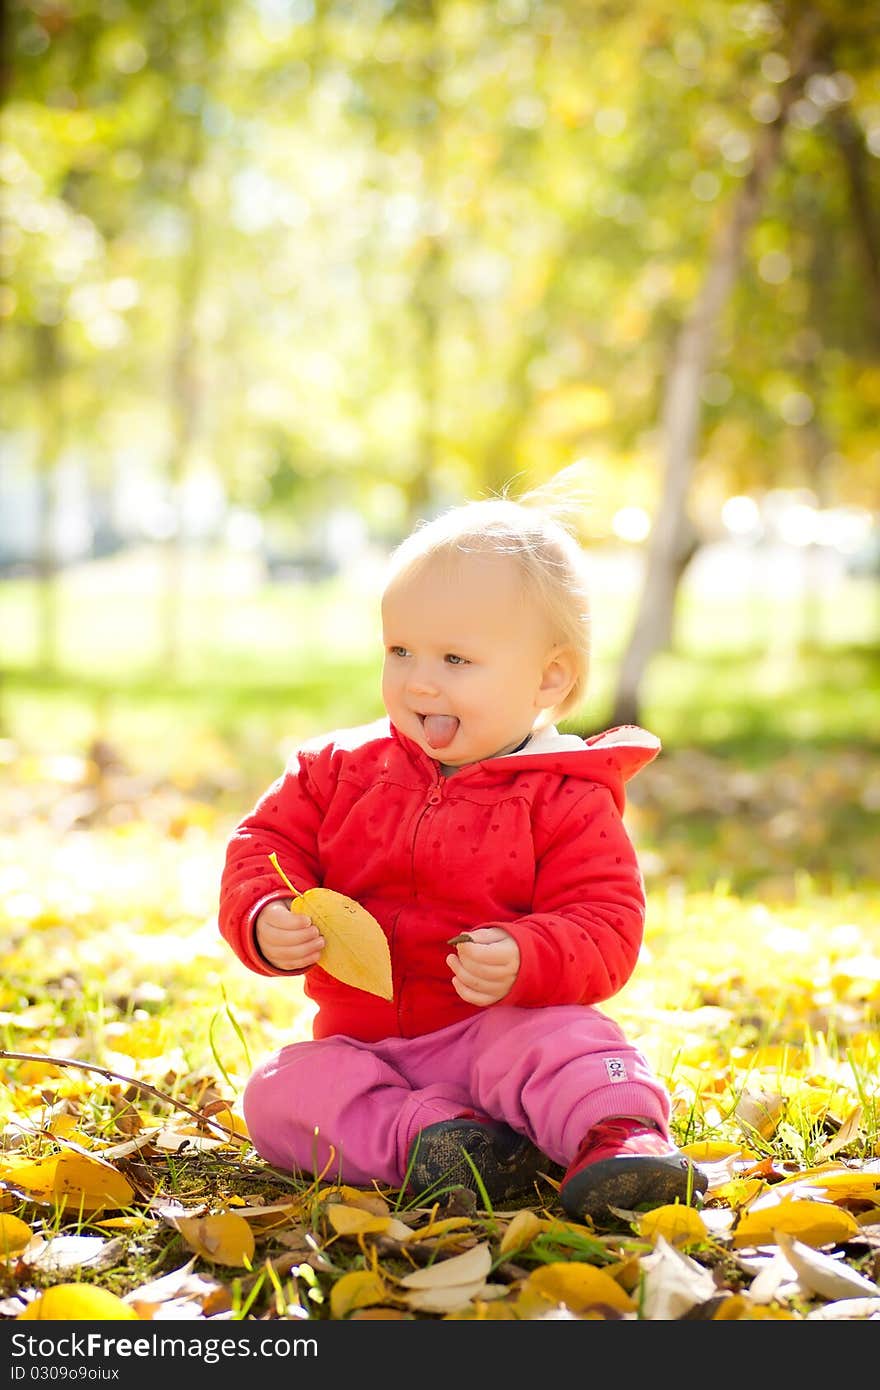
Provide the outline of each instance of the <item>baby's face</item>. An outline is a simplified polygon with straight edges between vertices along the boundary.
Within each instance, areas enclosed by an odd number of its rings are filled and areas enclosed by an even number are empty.
[[[524,592],[519,570],[511,557],[495,554],[476,554],[429,560],[418,569],[397,575],[386,589],[382,604],[383,637],[385,649],[382,690],[385,707],[393,723],[433,758],[452,768],[514,750],[531,731],[540,712],[563,697],[546,681],[555,650],[547,620],[535,601]]]

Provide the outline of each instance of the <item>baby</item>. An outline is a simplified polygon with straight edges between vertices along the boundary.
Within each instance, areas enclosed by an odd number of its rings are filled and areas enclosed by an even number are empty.
[[[559,1194],[563,1210],[576,1221],[608,1219],[610,1206],[631,1209],[694,1199],[708,1183],[669,1140],[670,1097],[641,1054],[597,1005],[619,991],[635,969],[643,934],[646,897],[637,858],[623,821],[626,782],[660,751],[657,738],[638,727],[620,727],[585,739],[557,731],[554,721],[577,708],[584,695],[589,660],[589,607],[583,553],[565,522],[539,491],[520,501],[502,498],[463,504],[418,527],[394,552],[382,598],[384,653],[382,692],[387,718],[310,740],[239,825],[229,842],[221,886],[220,929],[241,960],[257,973],[302,975],[307,996],[317,1005],[312,1041],[293,1043],[262,1063],[247,1084],[242,1108],[257,1152],[277,1167],[332,1175],[353,1185],[385,1184],[427,1197],[455,1184],[483,1193],[496,1205],[523,1191],[552,1163],[562,1170]],[[377,919],[389,941],[394,987],[391,1001],[342,983],[320,967],[324,939],[308,916],[290,911],[290,896],[269,860],[272,853],[300,892],[319,885],[353,897]]]

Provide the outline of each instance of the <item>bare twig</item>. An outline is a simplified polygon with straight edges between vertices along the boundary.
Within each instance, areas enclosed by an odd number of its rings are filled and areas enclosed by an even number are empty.
[[[205,1126],[209,1125],[228,1134],[240,1142],[242,1138],[241,1134],[218,1121],[187,1105],[148,1083],[97,1064],[40,1053],[34,1054],[0,1049],[0,1060],[23,1061],[31,1061],[63,1067],[73,1067],[100,1075],[107,1080],[123,1082],[175,1108],[188,1114]]]

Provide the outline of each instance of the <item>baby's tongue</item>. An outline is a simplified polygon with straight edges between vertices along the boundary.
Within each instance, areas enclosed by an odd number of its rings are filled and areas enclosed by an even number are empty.
[[[423,723],[426,739],[432,748],[439,749],[448,745],[453,740],[459,725],[458,717],[436,714],[424,715]]]

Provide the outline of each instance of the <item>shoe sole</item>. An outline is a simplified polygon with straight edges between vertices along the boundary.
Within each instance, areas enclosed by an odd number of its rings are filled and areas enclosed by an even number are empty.
[[[567,1214],[577,1221],[587,1216],[593,1219],[609,1216],[611,1207],[629,1211],[648,1206],[654,1207],[678,1202],[684,1204],[706,1190],[708,1182],[705,1176],[685,1160],[674,1158],[667,1159],[640,1156],[614,1158],[597,1162],[572,1179],[560,1192],[560,1201]]]
[[[525,1138],[508,1159],[499,1159],[491,1134],[480,1128],[464,1134],[456,1122],[449,1122],[449,1130],[444,1130],[442,1121],[425,1132],[424,1142],[417,1148],[411,1164],[408,1184],[410,1191],[420,1195],[460,1187],[482,1196],[476,1177],[465,1155],[469,1155],[481,1178],[490,1202],[496,1204],[528,1189],[549,1160]]]

